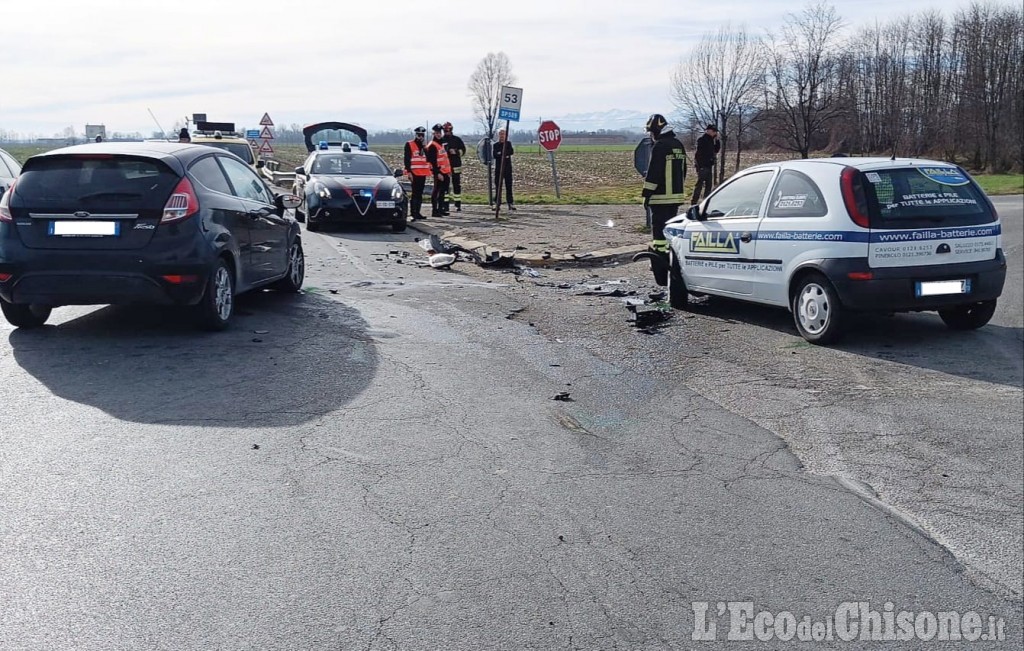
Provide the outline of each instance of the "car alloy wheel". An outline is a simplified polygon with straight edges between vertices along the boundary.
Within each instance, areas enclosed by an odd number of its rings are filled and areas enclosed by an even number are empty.
[[[294,293],[300,292],[304,281],[305,265],[304,253],[300,239],[296,238],[289,249],[288,261],[288,268],[284,277],[274,282],[271,286],[271,288],[278,291]]]
[[[296,241],[292,246],[290,251],[289,272],[291,283],[297,287],[301,287],[304,279],[304,256],[301,245]]]
[[[233,308],[233,288],[228,269],[223,265],[219,265],[214,275],[215,307],[218,316],[221,320],[226,321],[230,318]]]

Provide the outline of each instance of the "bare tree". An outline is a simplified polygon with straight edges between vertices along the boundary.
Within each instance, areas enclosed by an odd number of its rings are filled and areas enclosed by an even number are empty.
[[[816,138],[827,137],[828,126],[846,113],[843,106],[839,101],[837,68],[840,60],[834,51],[843,23],[833,6],[822,0],[807,6],[801,13],[787,15],[778,38],[770,35],[764,53],[767,60],[767,81],[765,87],[765,103],[773,144],[782,148],[797,152],[804,158],[808,157]]]
[[[718,124],[723,156],[719,159],[718,180],[725,177],[725,151],[731,135],[730,124],[733,117],[749,119],[752,112],[749,107],[754,103],[763,74],[763,60],[759,38],[749,36],[743,27],[735,31],[727,24],[714,33],[705,34],[683,62],[678,65],[672,76],[671,95],[674,104],[687,120],[704,124]],[[747,123],[742,123],[737,131],[740,136]],[[737,138],[737,148],[741,147],[742,141]]]
[[[517,80],[511,69],[511,63],[507,55],[503,52],[489,53],[479,62],[469,79],[468,86],[471,98],[474,117],[482,127],[487,138],[492,139],[494,135],[498,112],[500,91],[502,86],[514,84]]]

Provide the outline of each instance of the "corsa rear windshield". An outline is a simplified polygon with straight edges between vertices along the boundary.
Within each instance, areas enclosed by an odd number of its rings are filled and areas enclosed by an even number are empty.
[[[975,225],[994,222],[996,217],[987,198],[975,182],[957,167],[945,165],[894,168],[864,172],[873,228],[910,228]]]
[[[38,159],[30,164],[18,179],[14,196],[20,205],[35,211],[60,211],[119,212],[145,210],[161,210],[179,179],[178,175],[159,161],[144,158],[112,156],[56,156]]]

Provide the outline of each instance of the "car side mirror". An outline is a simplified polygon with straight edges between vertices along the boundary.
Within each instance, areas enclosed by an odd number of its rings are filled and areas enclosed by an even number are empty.
[[[294,169],[294,171],[296,175],[305,176],[305,171],[303,167],[299,166]]]
[[[394,176],[397,178],[404,176],[404,170],[400,168],[395,168],[393,172]]]
[[[294,209],[301,205],[301,199],[296,195],[289,193],[280,194],[275,197],[275,203],[278,208],[285,209]]]
[[[699,205],[693,205],[687,210],[686,215],[687,219],[695,221],[703,221],[703,216]]]
[[[263,159],[259,159],[256,163],[256,168],[259,169],[265,167],[265,162]]]

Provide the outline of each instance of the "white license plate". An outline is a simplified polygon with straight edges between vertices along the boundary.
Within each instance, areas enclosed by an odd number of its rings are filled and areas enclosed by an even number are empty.
[[[378,200],[375,205],[379,208],[395,208],[395,201],[384,201]]]
[[[943,281],[917,282],[917,296],[923,297],[928,296],[932,296],[962,294],[970,293],[970,280],[953,280]]]
[[[82,221],[62,220],[50,222],[49,234],[59,236],[70,236],[74,237],[91,236],[110,236],[117,235],[119,231],[119,223],[114,221]]]

